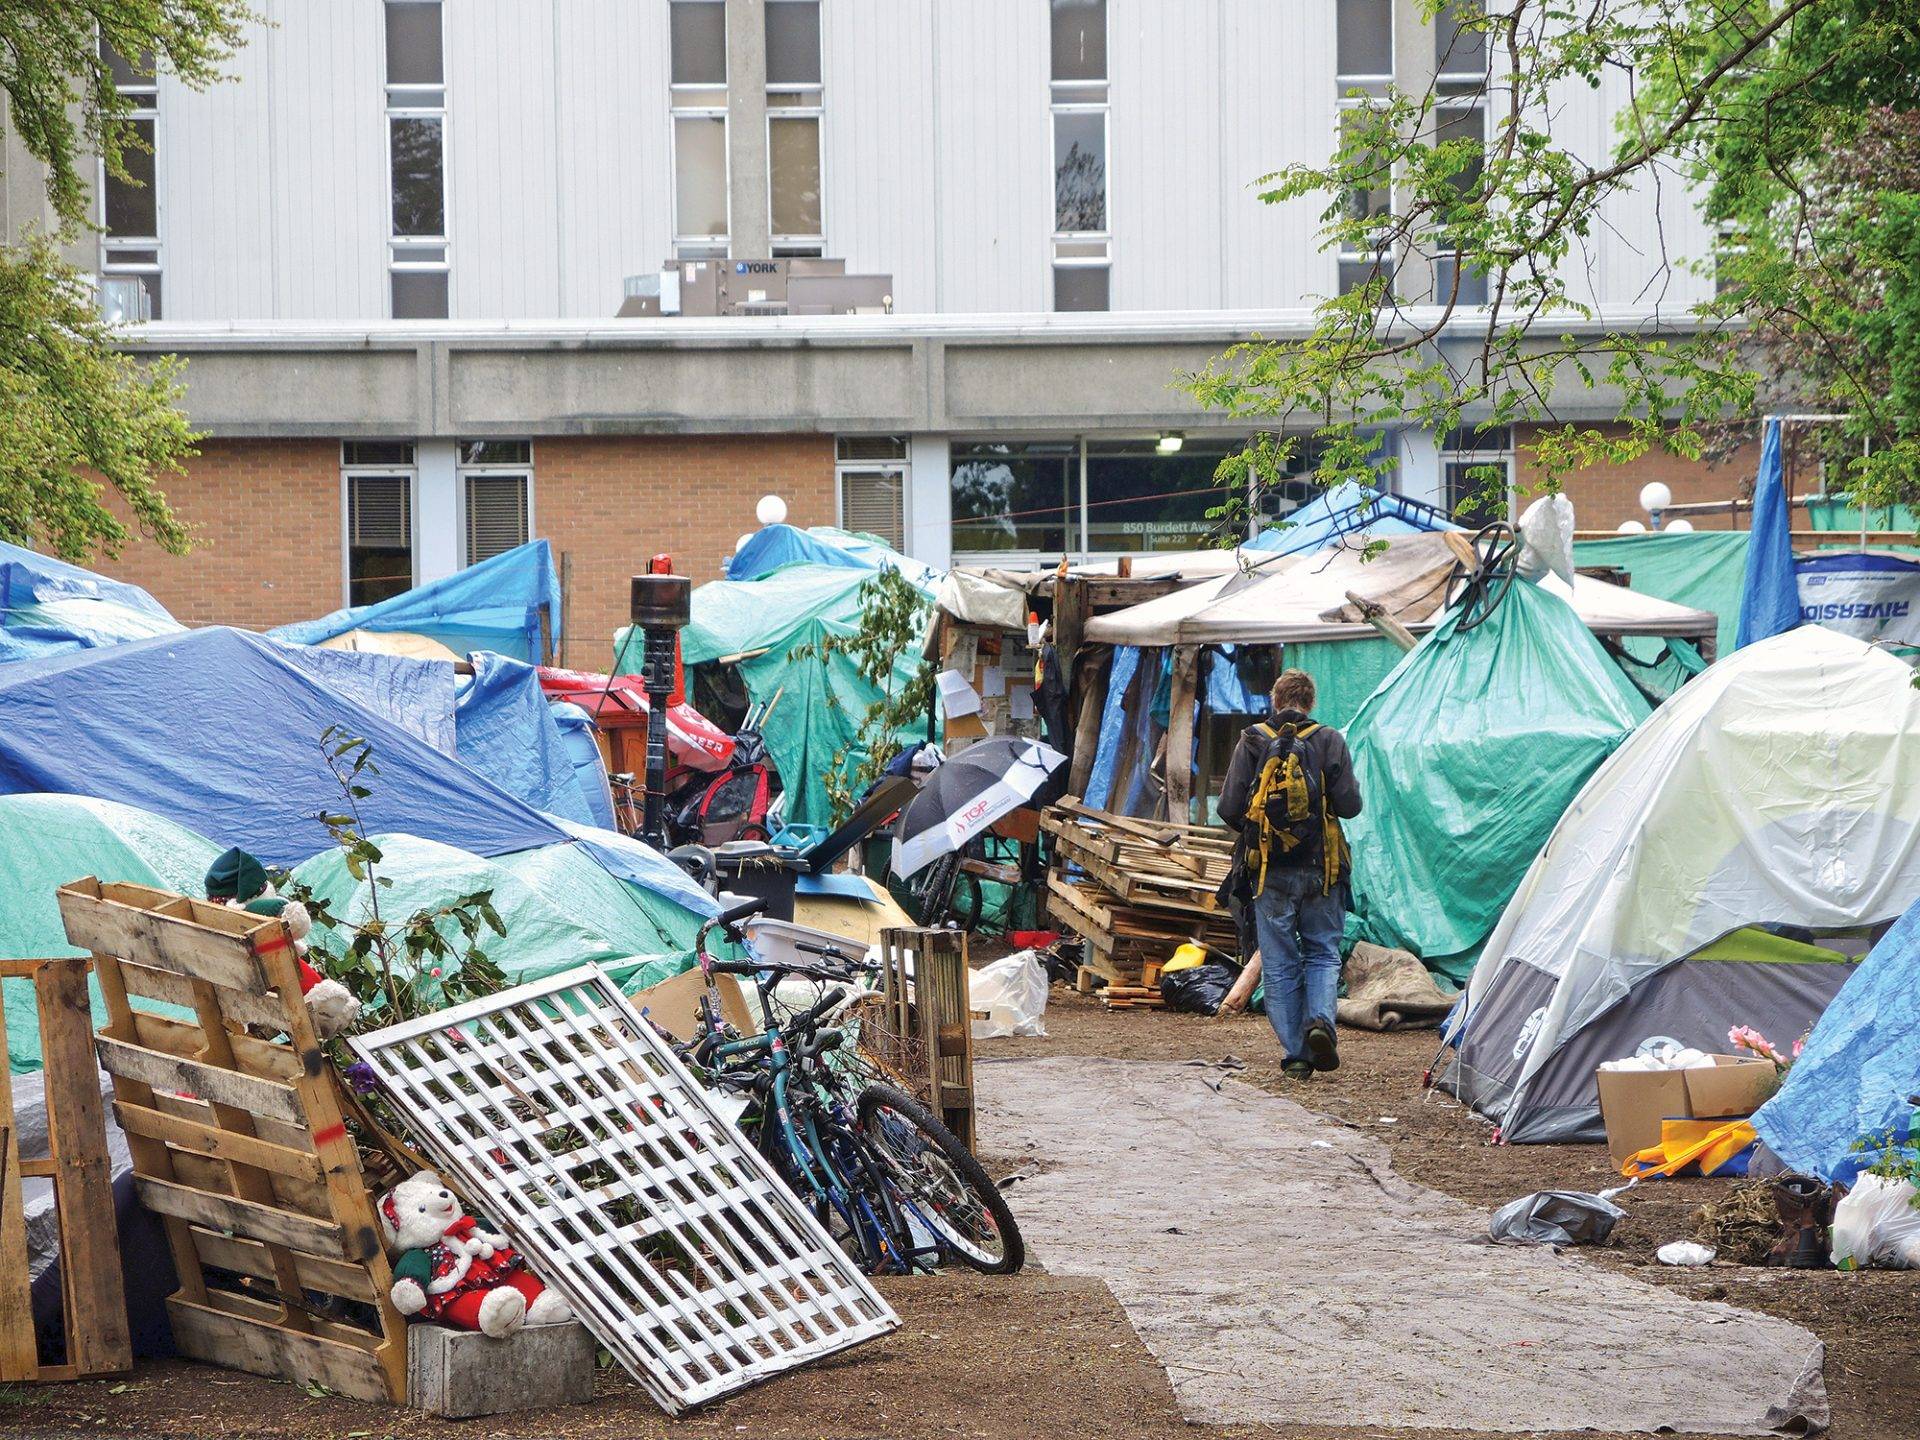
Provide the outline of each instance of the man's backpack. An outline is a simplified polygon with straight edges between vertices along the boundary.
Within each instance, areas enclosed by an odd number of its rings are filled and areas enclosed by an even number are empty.
[[[1325,802],[1325,774],[1313,749],[1303,743],[1319,726],[1311,721],[1302,724],[1284,723],[1276,727],[1262,722],[1252,729],[1265,739],[1266,746],[1250,797],[1247,814],[1256,827],[1259,868],[1253,887],[1256,894],[1264,886],[1268,867],[1321,870],[1328,888],[1338,872],[1342,844],[1337,826],[1327,812]]]

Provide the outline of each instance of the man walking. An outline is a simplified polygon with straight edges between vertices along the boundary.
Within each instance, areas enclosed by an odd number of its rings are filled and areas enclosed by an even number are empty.
[[[1266,1013],[1283,1049],[1283,1072],[1300,1080],[1338,1065],[1335,1016],[1340,970],[1339,944],[1348,907],[1349,853],[1339,821],[1357,816],[1363,807],[1348,748],[1340,732],[1309,718],[1317,697],[1313,680],[1303,671],[1289,668],[1273,682],[1270,716],[1243,732],[1224,779],[1219,809],[1221,820],[1240,833],[1234,856],[1252,896]]]

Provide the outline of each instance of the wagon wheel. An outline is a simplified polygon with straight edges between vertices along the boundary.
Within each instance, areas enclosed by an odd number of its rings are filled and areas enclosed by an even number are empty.
[[[1472,539],[1473,566],[1469,567],[1463,554],[1449,587],[1448,604],[1460,606],[1462,612],[1454,633],[1464,633],[1484,622],[1498,607],[1511,588],[1517,569],[1518,547],[1514,532],[1508,524],[1496,522],[1481,529]]]

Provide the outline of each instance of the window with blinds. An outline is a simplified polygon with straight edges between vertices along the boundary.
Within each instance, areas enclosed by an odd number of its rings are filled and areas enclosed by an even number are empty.
[[[413,585],[411,477],[407,475],[347,475],[348,514],[348,604],[357,605],[375,603],[401,593]]]
[[[904,549],[904,471],[897,469],[844,469],[840,471],[842,525],[846,529],[875,535],[897,550]]]
[[[529,534],[528,477],[522,474],[509,475],[467,475],[466,480],[466,558],[469,565],[485,560],[527,542]]]

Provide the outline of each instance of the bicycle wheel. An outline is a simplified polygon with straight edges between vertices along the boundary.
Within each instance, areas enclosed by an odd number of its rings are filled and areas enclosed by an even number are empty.
[[[904,1195],[910,1217],[922,1221],[963,1263],[987,1274],[1012,1274],[1023,1268],[1025,1257],[1023,1238],[1003,1196],[971,1153],[947,1127],[916,1099],[893,1085],[878,1083],[868,1086],[860,1096],[858,1110],[861,1126],[888,1167],[889,1177]]]

